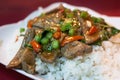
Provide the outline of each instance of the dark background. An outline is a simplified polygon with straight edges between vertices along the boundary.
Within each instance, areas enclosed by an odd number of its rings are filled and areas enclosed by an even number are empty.
[[[19,21],[23,19],[29,14],[33,11],[38,9],[39,6],[45,7],[51,4],[52,3],[57,1],[62,2],[66,2],[70,4],[78,6],[82,6],[90,8],[102,14],[104,14],[110,16],[119,16],[120,18],[120,1],[118,0],[0,0],[0,26],[5,24],[14,23]],[[12,70],[9,70],[5,68],[6,67],[1,64],[0,65],[0,80],[30,80],[30,78],[28,78]]]

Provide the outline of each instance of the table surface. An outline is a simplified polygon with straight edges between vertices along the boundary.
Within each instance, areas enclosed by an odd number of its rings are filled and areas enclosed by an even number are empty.
[[[19,21],[23,19],[29,14],[33,11],[38,9],[39,6],[45,7],[49,5],[54,2],[59,1],[59,2],[63,1],[61,2],[66,2],[70,4],[78,6],[82,6],[90,8],[102,14],[104,14],[110,16],[119,16],[120,18],[120,1],[118,0],[1,0],[0,3],[0,26],[5,24],[14,23]],[[31,79],[16,72],[10,69],[6,69],[4,65],[0,64],[0,80],[31,80]]]

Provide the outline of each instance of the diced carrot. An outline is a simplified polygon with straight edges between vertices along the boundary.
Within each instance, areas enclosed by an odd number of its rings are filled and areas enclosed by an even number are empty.
[[[39,43],[34,40],[33,39],[30,43],[32,46],[35,52],[39,52],[41,49],[41,45]]]
[[[27,26],[30,30],[32,28],[33,20],[29,20]]]
[[[96,33],[98,30],[96,26],[92,26],[89,31],[86,32],[86,34],[90,35]]]
[[[73,41],[80,40],[84,38],[83,36],[73,36],[71,37],[67,37],[62,41],[61,46],[63,46],[68,43]]]
[[[64,11],[64,9],[61,9],[57,12],[59,13],[63,13]]]
[[[61,32],[58,31],[54,33],[53,36],[55,39],[59,39],[61,36]]]
[[[33,19],[28,21],[27,27],[30,29],[31,29],[34,22],[38,20],[38,17],[36,17]]]
[[[17,42],[19,37],[20,36],[16,36],[15,42]]]

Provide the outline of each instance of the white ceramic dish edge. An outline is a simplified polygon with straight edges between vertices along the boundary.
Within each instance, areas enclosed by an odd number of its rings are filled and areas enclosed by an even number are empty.
[[[39,7],[38,10],[37,10],[32,13],[27,17],[23,20],[16,23],[4,25],[0,27],[0,63],[4,64],[2,65],[7,65],[12,58],[13,58],[16,53],[15,53],[11,55],[9,55],[7,49],[6,49],[8,44],[10,44],[10,41],[14,40],[16,35],[14,34],[15,30],[19,30],[21,26],[22,27],[26,28],[26,27],[28,20],[32,19],[37,16],[41,14],[42,12],[46,12],[57,7],[58,5],[62,3],[64,6],[73,10],[74,9],[78,9],[87,11],[92,15],[96,16],[97,17],[101,17],[105,19],[106,21],[107,22],[112,25],[113,25],[117,28],[120,29],[120,23],[117,21],[120,21],[120,17],[112,17],[104,15],[102,15],[93,10],[92,10],[88,8],[83,7],[75,6],[62,2],[58,2],[54,3],[47,7],[43,9],[42,7]],[[18,72],[33,79],[38,80],[43,80],[43,79],[39,77],[41,76],[36,75],[32,75],[25,72],[21,70],[15,70]],[[6,36],[8,37],[5,37]]]

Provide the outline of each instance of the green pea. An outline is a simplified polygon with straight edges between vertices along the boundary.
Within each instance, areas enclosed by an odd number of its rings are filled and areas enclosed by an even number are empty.
[[[46,45],[44,44],[48,44],[49,40],[47,37],[45,37],[41,39],[41,44]]]
[[[54,49],[58,49],[59,47],[59,41],[58,40],[54,40],[52,43],[52,48]]]
[[[48,32],[46,35],[47,38],[50,39],[51,39],[53,34],[51,33],[53,32]]]
[[[64,23],[61,27],[61,29],[63,32],[70,29],[71,27],[71,23]]]
[[[25,31],[25,28],[20,28],[20,33],[21,33]]]
[[[72,36],[74,35],[75,31],[74,29],[70,29],[69,31],[69,35]]]
[[[89,17],[88,16],[88,13],[86,11],[82,11],[80,14],[80,17],[85,18]]]
[[[41,36],[40,35],[36,35],[34,39],[38,42],[40,43],[41,39]]]

